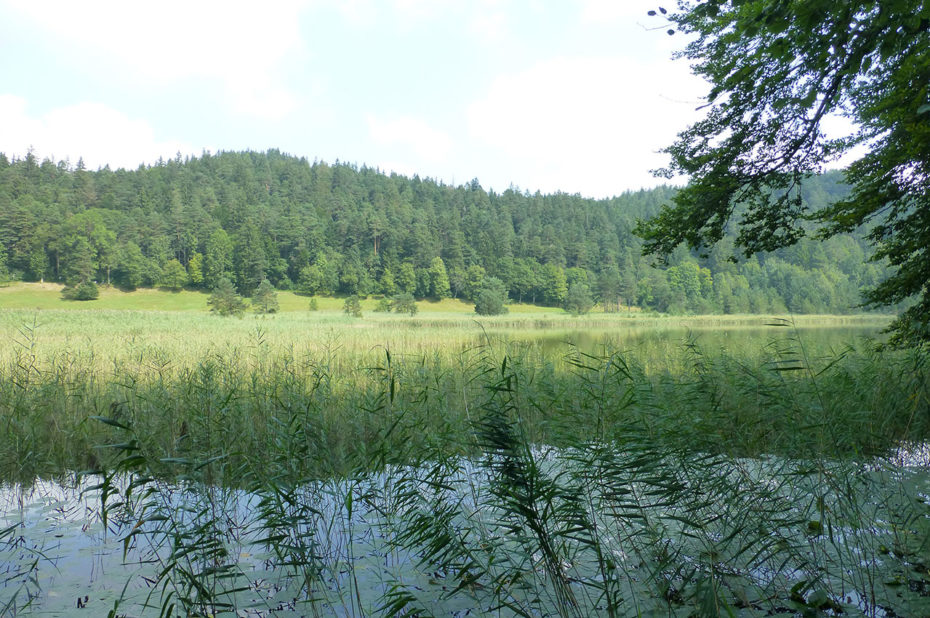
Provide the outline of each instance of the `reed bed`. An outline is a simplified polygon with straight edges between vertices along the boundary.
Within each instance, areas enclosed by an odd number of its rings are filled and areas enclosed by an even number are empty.
[[[71,478],[68,471],[83,470],[81,490],[100,505],[99,515],[125,542],[129,557],[156,566],[146,605],[160,615],[206,615],[251,611],[256,615],[419,615],[479,613],[510,616],[665,615],[922,615],[929,606],[926,555],[930,537],[925,443],[930,432],[930,391],[924,350],[883,351],[867,341],[815,340],[802,327],[774,327],[750,344],[738,335],[712,338],[694,328],[660,340],[612,339],[569,346],[571,328],[546,341],[499,337],[490,326],[436,330],[397,319],[378,337],[348,318],[325,315],[304,332],[295,320],[207,320],[183,326],[176,315],[101,315],[76,323],[19,324],[0,373],[0,417],[4,423],[0,468],[5,479],[27,486],[39,477]],[[7,582],[27,582],[43,561],[32,555]],[[0,539],[0,552],[22,552],[13,526]],[[270,572],[282,576],[280,590],[255,601]],[[22,587],[9,586],[7,608],[24,608]],[[108,348],[92,335],[109,324],[114,336]],[[260,552],[267,564],[260,577],[248,553]],[[138,611],[116,601],[111,615]]]
[[[268,316],[249,315],[242,319],[223,319],[205,312],[94,310],[53,310],[33,311],[0,308],[0,338],[8,344],[0,348],[0,363],[8,363],[28,346],[39,362],[52,362],[55,355],[93,357],[101,368],[114,361],[158,352],[176,366],[190,366],[211,355],[232,356],[259,345],[268,350],[296,354],[315,354],[337,348],[342,356],[354,357],[385,348],[397,354],[441,353],[451,357],[468,348],[489,342],[550,342],[551,356],[558,357],[565,353],[564,342],[575,342],[586,348],[602,341],[626,349],[642,360],[669,359],[680,355],[674,352],[690,332],[710,340],[709,347],[733,347],[735,356],[760,355],[769,339],[782,337],[784,318],[757,316],[700,316],[684,317],[598,314],[578,318],[565,314],[515,314],[487,317],[456,313],[424,313],[415,317],[378,313],[366,314],[363,319],[350,318],[340,311],[294,312]],[[834,334],[832,342],[849,343],[862,334],[875,334],[890,322],[888,316],[862,315],[858,316],[802,316],[789,319],[794,329],[805,333],[827,329]],[[656,343],[667,347],[663,350],[652,349]],[[733,343],[723,337],[736,337]]]
[[[128,419],[164,458],[184,451],[201,453],[215,440],[237,453],[265,452],[272,446],[273,430],[299,409],[319,437],[319,457],[304,463],[323,475],[346,472],[391,419],[369,411],[382,394],[386,362],[399,399],[424,440],[441,439],[454,454],[467,451],[468,407],[482,391],[475,367],[475,350],[491,350],[521,366],[523,387],[535,401],[534,440],[559,444],[587,438],[582,431],[570,431],[585,387],[577,377],[576,355],[623,358],[639,391],[637,410],[680,421],[689,440],[719,439],[732,452],[753,455],[786,439],[794,422],[833,424],[850,429],[839,443],[824,429],[822,439],[872,452],[903,437],[894,420],[924,403],[903,380],[922,374],[899,366],[906,354],[879,355],[864,342],[859,349],[841,347],[836,338],[806,345],[803,329],[777,328],[759,331],[602,331],[601,343],[584,340],[586,332],[568,331],[510,331],[510,337],[481,324],[443,330],[412,325],[402,319],[390,330],[359,328],[357,321],[338,316],[313,322],[313,329],[293,320],[228,320],[161,314],[103,312],[80,316],[63,312],[40,322],[19,324],[0,358],[0,418],[6,419],[5,446],[0,447],[0,473],[20,481],[96,466],[102,456],[96,446],[108,440],[106,429],[88,420],[92,415]],[[601,433],[606,440],[628,420],[621,414]],[[836,401],[828,405],[810,384],[829,389]],[[863,418],[848,424],[853,410]]]

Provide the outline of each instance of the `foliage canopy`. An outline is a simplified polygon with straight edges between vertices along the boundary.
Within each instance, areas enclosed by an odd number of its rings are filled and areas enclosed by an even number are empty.
[[[475,303],[475,312],[480,315],[502,315],[508,312],[506,305],[508,298],[506,287],[502,281],[495,277],[487,277],[483,282],[477,296]]]
[[[896,321],[896,341],[930,340],[930,256],[924,250],[930,239],[930,3],[926,0],[855,0],[850,2],[773,0],[738,2],[707,0],[700,2],[684,1],[670,18],[680,31],[695,37],[681,53],[711,85],[704,118],[682,132],[668,151],[672,161],[661,175],[687,174],[691,180],[656,217],[638,226],[645,251],[668,255],[682,242],[701,250],[723,238],[732,219],[739,223],[736,244],[747,254],[790,245],[809,232],[814,222],[820,238],[866,226],[877,260],[885,259],[895,268],[889,278],[866,293],[871,305],[891,305],[916,296],[918,300]],[[852,194],[828,206],[812,211],[802,198],[801,183],[828,163],[860,146],[868,152],[845,170]],[[835,139],[824,134],[824,120],[831,114],[844,115],[858,127],[853,135]]]
[[[62,296],[68,300],[84,301],[95,300],[99,298],[99,290],[93,281],[83,281],[73,286],[67,286],[62,291]]]
[[[735,264],[726,260],[736,237],[731,230],[706,260],[677,249],[665,267],[657,268],[641,255],[642,241],[630,233],[637,220],[654,216],[675,190],[666,186],[593,201],[577,195],[485,191],[475,183],[454,187],[428,179],[384,174],[370,168],[316,162],[269,151],[224,153],[185,160],[176,159],[130,171],[105,168],[94,172],[32,157],[8,160],[0,153],[0,243],[11,279],[71,283],[96,280],[128,289],[164,285],[166,277],[176,275],[175,285],[210,291],[225,277],[243,294],[251,294],[265,278],[278,290],[292,289],[305,295],[390,297],[405,292],[419,299],[452,297],[474,303],[486,277],[501,280],[513,301],[562,307],[571,284],[584,281],[597,302],[614,311],[621,303],[663,312],[850,313],[861,301],[861,290],[877,285],[889,267],[865,261],[869,254],[862,233],[840,234],[823,243],[808,239],[773,253],[753,255]],[[816,211],[848,194],[836,171],[811,179],[804,189],[806,203]],[[693,285],[695,266],[708,277]]]
[[[405,313],[411,316],[418,314],[418,307],[413,295],[405,292],[393,296],[390,302],[390,309],[398,313]]]

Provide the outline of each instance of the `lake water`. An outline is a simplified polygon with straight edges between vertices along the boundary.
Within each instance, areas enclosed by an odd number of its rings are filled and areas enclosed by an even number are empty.
[[[570,344],[586,352],[595,352],[606,347],[613,350],[679,348],[684,344],[692,343],[710,351],[733,351],[741,353],[752,349],[761,350],[771,344],[776,345],[789,342],[801,342],[819,354],[839,353],[848,346],[865,340],[884,341],[882,331],[885,324],[882,320],[875,321],[837,320],[833,322],[792,324],[779,320],[757,320],[741,325],[689,322],[684,319],[679,322],[668,320],[660,327],[631,323],[628,327],[571,329],[542,329],[505,335],[507,339],[539,343],[553,348]]]
[[[147,481],[136,487],[131,509],[112,508],[104,525],[98,491],[88,491],[100,478],[87,478],[68,487],[44,480],[31,488],[7,487],[0,491],[0,614],[32,616],[106,615],[111,609],[119,616],[157,615],[170,603],[182,615],[180,599],[215,597],[198,605],[206,612],[240,616],[375,615],[403,589],[411,608],[422,607],[439,616],[483,615],[504,602],[512,608],[494,611],[502,615],[546,615],[561,603],[525,522],[503,515],[495,489],[499,471],[491,462],[450,461],[417,469],[398,469],[361,480],[311,484],[283,492],[227,490]],[[669,615],[651,560],[672,556],[661,576],[700,593],[700,577],[714,563],[729,598],[745,598],[745,608],[733,607],[735,615],[755,615],[781,606],[793,613],[789,590],[804,581],[797,598],[813,599],[818,590],[827,590],[847,615],[927,615],[930,575],[920,571],[928,537],[930,485],[928,448],[904,449],[896,458],[864,464],[786,461],[775,458],[710,462],[700,458],[667,459],[688,491],[667,502],[674,491],[633,472],[645,464],[624,453],[602,453],[592,460],[608,469],[592,487],[585,453],[537,450],[529,455],[539,466],[540,478],[579,490],[601,551],[616,573],[618,614]],[[604,570],[581,533],[560,536],[560,567],[581,616],[604,612]],[[463,580],[449,565],[466,556],[476,573],[475,581],[453,593]],[[671,603],[671,613],[695,611],[701,598],[686,597]],[[444,534],[450,553],[442,567],[430,548]],[[130,479],[125,476],[114,484],[125,497]],[[568,522],[555,517],[550,523],[553,532]],[[751,547],[741,548],[745,536],[754,537]],[[564,494],[551,504],[567,506]],[[618,488],[632,492],[621,499]]]

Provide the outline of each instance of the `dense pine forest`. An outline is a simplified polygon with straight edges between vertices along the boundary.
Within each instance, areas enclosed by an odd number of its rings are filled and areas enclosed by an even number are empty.
[[[343,163],[312,162],[272,150],[265,152],[226,152],[166,161],[132,170],[86,170],[84,164],[0,156],[0,278],[7,280],[107,283],[126,289],[149,287],[210,289],[224,277],[233,281],[241,294],[250,295],[265,278],[278,288],[309,294],[367,295],[409,293],[419,298],[459,298],[472,301],[490,276],[502,281],[513,301],[560,306],[584,296],[611,312],[630,305],[670,313],[845,313],[860,311],[861,291],[884,279],[886,268],[868,261],[868,249],[861,235],[842,235],[824,241],[808,239],[774,253],[732,257],[734,236],[728,236],[705,257],[679,249],[661,266],[641,254],[641,241],[633,233],[637,220],[653,216],[675,191],[671,186],[631,192],[610,199],[594,200],[566,194],[542,195],[511,188],[500,193],[484,190],[477,179],[459,187]],[[804,197],[815,210],[847,193],[838,172],[810,179]]]

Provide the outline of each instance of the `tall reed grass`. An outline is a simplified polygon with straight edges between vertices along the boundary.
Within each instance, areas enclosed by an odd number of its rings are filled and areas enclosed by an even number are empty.
[[[900,449],[925,443],[930,427],[925,351],[880,351],[864,342],[821,356],[797,329],[782,329],[754,354],[739,355],[686,340],[674,359],[638,358],[627,350],[567,348],[557,357],[545,346],[485,339],[483,344],[399,354],[393,349],[347,350],[336,337],[313,351],[280,345],[258,328],[245,344],[183,362],[143,343],[106,364],[94,354],[68,351],[41,356],[41,326],[24,327],[0,379],[0,413],[8,439],[0,449],[0,470],[11,481],[84,469],[105,522],[117,522],[128,553],[157,566],[147,605],[162,615],[210,615],[243,610],[263,585],[238,545],[260,548],[271,570],[287,574],[280,589],[260,610],[318,615],[432,615],[451,612],[522,616],[743,615],[919,615],[929,606],[926,551],[930,538],[926,453],[902,462]]]
[[[289,448],[299,449],[298,472],[325,477],[350,472],[395,420],[380,411],[388,355],[390,379],[396,388],[392,408],[404,410],[403,427],[416,427],[416,440],[389,436],[392,462],[403,463],[412,447],[438,442],[455,455],[471,453],[469,405],[482,394],[480,350],[509,356],[526,398],[530,442],[562,445],[592,438],[614,440],[635,419],[643,419],[664,443],[685,442],[709,451],[751,456],[762,453],[875,454],[925,427],[924,366],[919,352],[880,353],[866,345],[799,357],[798,340],[782,336],[752,351],[705,347],[665,337],[619,353],[597,345],[589,352],[563,344],[503,340],[485,333],[485,343],[451,333],[444,348],[434,340],[396,340],[385,347],[342,341],[339,331],[320,334],[306,345],[259,325],[232,342],[197,347],[192,341],[183,353],[141,337],[104,348],[44,341],[43,325],[27,324],[16,335],[0,375],[0,417],[6,423],[0,453],[0,476],[17,480],[100,466],[106,454],[94,447],[109,440],[108,428],[87,420],[94,415],[130,422],[149,448],[163,458],[212,453],[219,444],[235,462],[252,453],[270,453],[282,443],[281,426],[297,436]],[[600,386],[596,399],[587,381],[589,353],[621,363],[630,377],[626,385]]]

